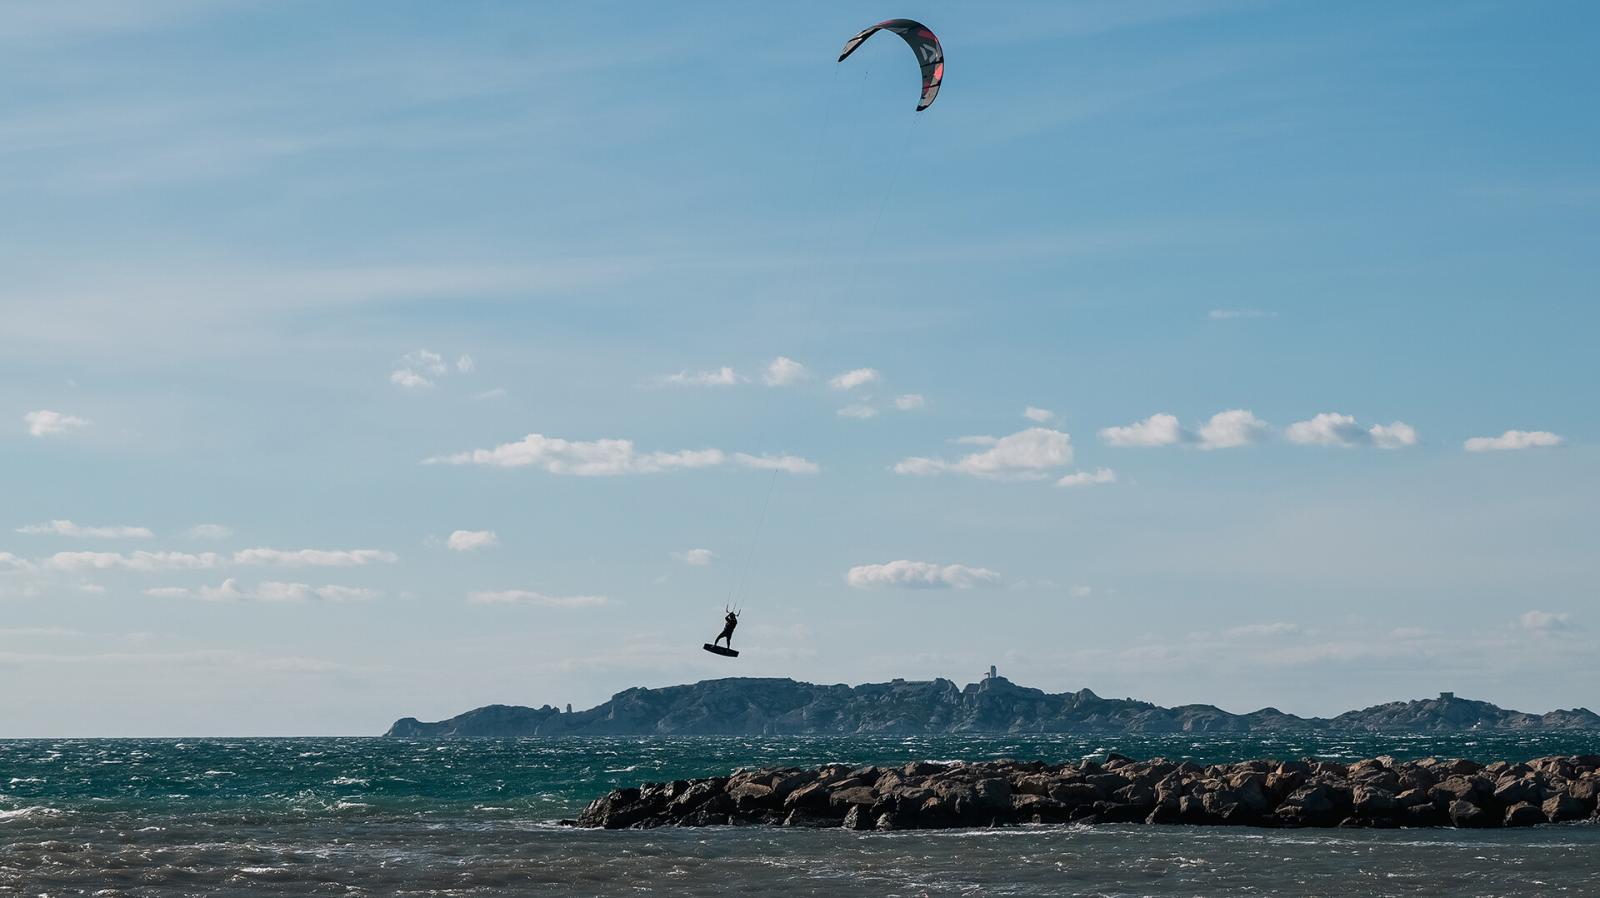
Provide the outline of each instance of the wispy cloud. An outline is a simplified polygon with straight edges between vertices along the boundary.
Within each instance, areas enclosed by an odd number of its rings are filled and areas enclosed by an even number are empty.
[[[837,414],[841,417],[862,420],[873,418],[878,415],[878,411],[871,406],[863,404],[854,404],[838,409]]]
[[[184,532],[184,536],[192,539],[219,540],[230,538],[234,535],[234,530],[230,527],[222,524],[209,523],[195,525]]]
[[[700,371],[682,371],[672,374],[660,375],[651,379],[650,383],[661,386],[731,386],[744,382],[744,378],[731,367],[724,366],[716,369]]]
[[[909,411],[923,409],[926,405],[926,399],[922,394],[904,394],[896,397],[893,401],[895,408],[902,411]]]
[[[610,600],[602,595],[553,596],[526,590],[512,589],[510,590],[473,592],[468,595],[468,603],[478,605],[526,605],[555,608],[569,608],[594,607],[609,604]]]
[[[34,437],[44,437],[64,434],[89,427],[93,422],[85,418],[46,409],[27,412],[23,417],[29,434]]]
[[[1144,448],[1170,446],[1191,446],[1205,450],[1241,447],[1259,442],[1271,434],[1271,427],[1247,409],[1233,409],[1216,413],[1196,430],[1183,427],[1176,416],[1166,413],[1158,413],[1129,425],[1103,428],[1098,435],[1110,446]]]
[[[678,558],[688,565],[701,567],[710,566],[717,556],[712,550],[704,548],[693,548],[677,555]]]
[[[455,530],[448,537],[446,543],[448,549],[459,552],[470,552],[499,545],[497,534],[491,530],[474,531],[460,530]]]
[[[1022,413],[1023,417],[1031,421],[1038,423],[1046,423],[1054,419],[1056,416],[1054,412],[1050,410],[1033,406],[1027,406]]]
[[[882,378],[880,372],[872,368],[858,368],[838,374],[829,381],[830,386],[836,390],[853,390],[861,387],[880,382]]]
[[[398,560],[394,553],[382,550],[368,549],[338,550],[305,549],[295,550],[281,550],[269,548],[252,548],[234,552],[233,563],[243,565],[268,565],[292,567],[312,566],[319,567],[340,567],[361,566],[373,563],[392,563]]]
[[[194,553],[167,551],[139,551],[128,553],[102,552],[58,552],[41,561],[40,568],[61,571],[118,570],[145,572],[212,569],[233,565],[267,565],[293,567],[348,567],[380,562],[393,563],[398,557],[392,552],[369,549],[339,550],[250,548],[227,555],[210,552]]]
[[[151,538],[155,535],[148,528],[139,526],[81,526],[69,520],[52,520],[46,523],[26,525],[18,528],[16,532],[24,534],[45,534],[79,538],[133,538],[144,539]]]
[[[381,591],[367,588],[333,585],[316,586],[299,582],[265,581],[253,587],[241,588],[236,579],[230,578],[215,586],[204,585],[196,587],[157,587],[144,589],[142,593],[150,597],[185,599],[222,603],[241,601],[298,604],[316,600],[332,603],[368,601],[381,597]]]
[[[405,354],[389,377],[390,382],[408,389],[435,387],[441,379],[452,374],[470,374],[476,370],[476,363],[471,355],[462,354],[452,363],[438,352],[423,348]]]
[[[1571,626],[1570,615],[1564,612],[1548,612],[1540,610],[1531,610],[1518,617],[1517,624],[1520,628],[1529,631],[1539,633],[1550,633],[1567,629]]]
[[[1475,437],[1467,439],[1464,444],[1465,451],[1471,452],[1509,451],[1533,448],[1546,448],[1560,446],[1564,442],[1562,437],[1547,431],[1534,431],[1508,430],[1496,437]]]
[[[1168,413],[1157,413],[1133,424],[1103,428],[1098,434],[1111,447],[1145,447],[1187,446],[1204,450],[1227,449],[1257,444],[1271,437],[1275,431],[1272,425],[1244,409],[1232,409],[1218,413],[1196,428],[1184,427],[1176,416]],[[1416,445],[1418,438],[1415,429],[1403,422],[1369,426],[1360,424],[1351,416],[1335,413],[1322,413],[1311,419],[1293,423],[1281,432],[1289,442],[1305,445],[1341,446],[1369,446],[1392,449]]]
[[[1415,429],[1405,423],[1397,421],[1387,425],[1360,425],[1353,416],[1337,413],[1321,413],[1311,419],[1290,424],[1285,430],[1285,437],[1291,442],[1307,445],[1346,447],[1369,446],[1385,449],[1395,449],[1416,445],[1418,438]]]
[[[629,474],[650,474],[668,471],[717,467],[726,465],[800,473],[816,473],[817,464],[795,456],[730,453],[714,448],[691,450],[639,452],[630,439],[603,439],[591,441],[573,441],[531,433],[521,440],[496,446],[425,459],[424,464],[473,465],[508,468],[534,467],[552,474],[576,476],[615,476]]]
[[[763,382],[769,386],[787,386],[795,384],[810,377],[810,373],[804,365],[790,358],[781,356],[771,361],[766,367],[763,376]]]
[[[1049,470],[1070,464],[1074,457],[1069,434],[1046,428],[1030,428],[1004,437],[980,436],[962,437],[956,442],[987,447],[953,461],[926,457],[909,457],[896,464],[893,469],[895,473],[906,475],[932,475],[944,473],[956,473],[990,479],[1038,479],[1048,476]]]
[[[852,587],[860,589],[884,587],[938,589],[968,589],[979,585],[999,582],[1002,576],[994,570],[958,564],[940,564],[919,561],[897,560],[886,563],[854,566],[846,574],[846,582]]]
[[[1117,475],[1112,469],[1101,467],[1091,472],[1081,471],[1064,476],[1056,481],[1056,486],[1069,488],[1116,483]]]

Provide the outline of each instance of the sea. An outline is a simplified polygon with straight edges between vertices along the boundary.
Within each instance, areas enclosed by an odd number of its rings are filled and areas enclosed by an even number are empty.
[[[1107,754],[1220,762],[1262,757],[1350,759],[1380,755],[1522,759],[1552,754],[1600,753],[1600,734],[1379,736],[1202,736],[1188,735],[648,738],[573,738],[437,741],[376,738],[0,740],[0,896],[565,896],[682,895],[863,896],[1600,896],[1600,826],[1585,823],[1512,830],[1279,830],[1205,827],[1065,826],[881,833],[748,827],[597,831],[560,826],[591,800],[616,786],[726,773],[741,766],[1019,758],[1059,762]]]

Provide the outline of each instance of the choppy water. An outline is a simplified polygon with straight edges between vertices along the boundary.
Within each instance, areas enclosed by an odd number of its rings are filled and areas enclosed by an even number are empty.
[[[1157,755],[1208,762],[1260,757],[1468,756],[1482,760],[1600,752],[1600,736],[1360,737],[1000,737],[664,739],[602,738],[442,742],[358,739],[0,741],[0,896],[359,895],[998,895],[1169,896],[1254,895],[1600,895],[1600,828],[1588,824],[1505,831],[1283,831],[1169,827],[1033,828],[881,834],[756,828],[595,833],[553,825],[614,785],[724,773],[739,765],[902,762],[913,759],[1039,758],[1058,762],[1112,750],[1140,758]]]

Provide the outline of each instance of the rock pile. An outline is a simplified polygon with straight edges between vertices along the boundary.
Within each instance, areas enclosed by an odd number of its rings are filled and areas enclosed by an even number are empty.
[[[1157,758],[1139,762],[1113,753],[1104,760],[1054,765],[1041,762],[909,763],[902,767],[828,765],[817,769],[769,768],[739,771],[730,776],[659,783],[615,790],[591,803],[571,825],[609,829],[754,824],[884,830],[1066,823],[1128,823],[1302,827],[1499,827],[1600,819],[1595,809],[1600,791],[1600,756],[1555,756],[1518,763],[1429,758],[1401,763],[1388,755],[1356,762],[1258,760],[1206,766]]]

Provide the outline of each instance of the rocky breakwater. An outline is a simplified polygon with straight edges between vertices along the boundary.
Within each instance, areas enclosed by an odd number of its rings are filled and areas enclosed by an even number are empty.
[[[730,776],[659,783],[615,790],[591,803],[571,825],[609,829],[753,824],[878,830],[1070,823],[1128,823],[1297,827],[1499,827],[1595,820],[1600,786],[1600,756],[1562,756],[1482,765],[1466,759],[1398,761],[1388,755],[1352,763],[1259,760],[1208,766],[1159,758],[1137,761],[1114,754],[1104,759],[1057,765],[1006,760],[976,763],[913,762],[901,767],[830,765],[815,769],[777,768],[742,770]]]

